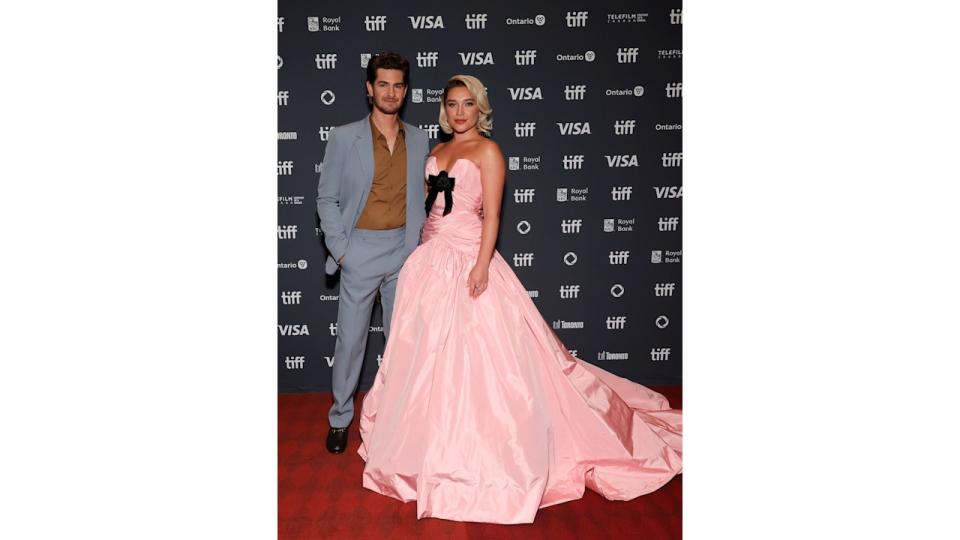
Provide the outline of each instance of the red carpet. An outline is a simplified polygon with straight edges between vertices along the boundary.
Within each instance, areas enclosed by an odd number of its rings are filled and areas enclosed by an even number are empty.
[[[682,538],[682,474],[657,491],[630,501],[608,501],[588,489],[582,499],[539,510],[534,524],[518,525],[502,525],[465,523],[429,518],[417,521],[415,502],[405,504],[360,487],[363,460],[355,453],[360,441],[356,422],[351,425],[349,446],[345,454],[331,455],[326,450],[327,416],[332,400],[330,393],[280,394],[278,406],[278,501],[279,539],[362,538],[380,539],[423,538],[465,539],[504,538],[528,539],[601,538],[656,540]],[[682,408],[681,386],[650,386],[668,398],[672,407]],[[356,405],[358,412],[362,401],[362,394],[358,394]]]

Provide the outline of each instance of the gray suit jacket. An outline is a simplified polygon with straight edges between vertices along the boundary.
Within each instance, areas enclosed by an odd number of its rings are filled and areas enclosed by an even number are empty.
[[[337,261],[344,255],[352,232],[366,203],[372,184],[374,170],[373,145],[368,115],[364,119],[338,127],[331,131],[324,155],[321,175],[318,184],[316,203],[321,227],[329,254],[325,267],[327,274],[334,274],[338,268]],[[425,217],[424,202],[425,161],[429,151],[428,138],[425,131],[404,122],[407,161],[406,216],[405,251],[408,256],[418,244]]]

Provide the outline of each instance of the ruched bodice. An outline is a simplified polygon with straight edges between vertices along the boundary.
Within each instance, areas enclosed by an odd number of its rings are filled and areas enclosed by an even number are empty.
[[[452,192],[453,203],[451,212],[447,215],[443,216],[444,202],[442,195],[437,198],[426,219],[421,238],[422,244],[438,236],[442,237],[458,249],[475,254],[480,242],[482,221],[478,213],[482,205],[482,189],[480,168],[472,161],[465,158],[459,158],[450,166],[447,172],[450,177],[455,179],[455,186]],[[439,173],[436,157],[432,156],[427,160],[426,175],[435,175]]]

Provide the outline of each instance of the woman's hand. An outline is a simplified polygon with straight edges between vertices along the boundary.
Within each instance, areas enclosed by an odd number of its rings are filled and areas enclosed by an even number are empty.
[[[488,283],[488,265],[479,264],[474,266],[469,275],[467,284],[468,292],[472,298],[477,298],[486,290]]]

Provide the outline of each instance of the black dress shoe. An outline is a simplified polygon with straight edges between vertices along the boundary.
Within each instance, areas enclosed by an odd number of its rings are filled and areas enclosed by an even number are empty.
[[[335,454],[343,453],[346,449],[348,437],[348,428],[332,428],[331,426],[326,441],[326,447],[329,452]]]

